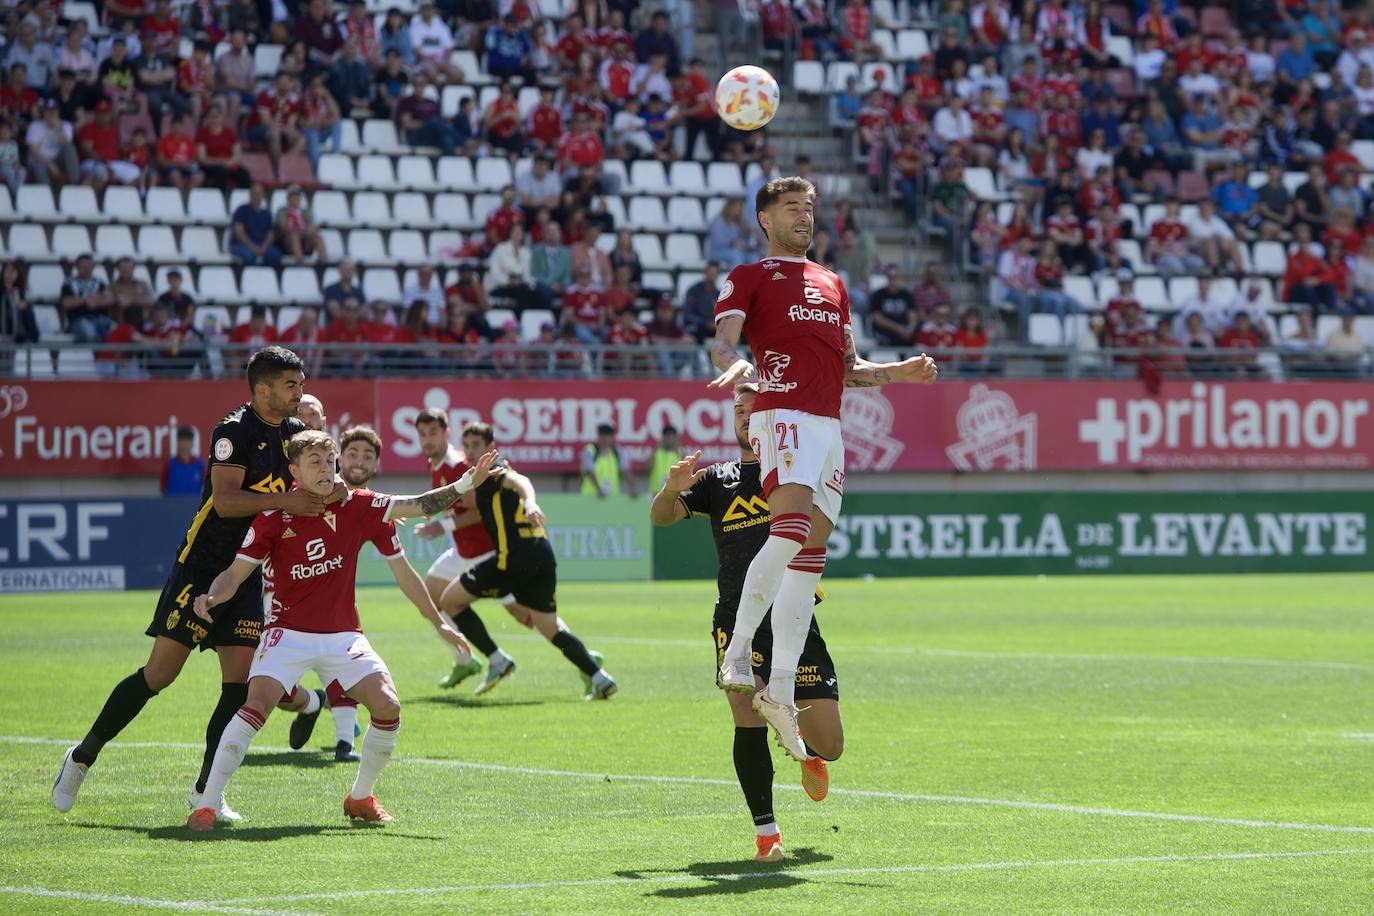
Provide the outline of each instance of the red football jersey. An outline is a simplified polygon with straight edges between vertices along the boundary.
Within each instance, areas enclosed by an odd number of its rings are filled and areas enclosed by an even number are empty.
[[[844,339],[851,322],[849,297],[843,282],[833,271],[803,258],[768,257],[758,262],[734,267],[721,289],[714,311],[716,321],[733,314],[744,317],[743,334],[754,354],[760,386],[756,409],[794,409],[820,416],[838,418],[845,374]]]
[[[299,517],[275,510],[258,514],[238,550],[238,557],[272,565],[274,589],[271,616],[265,625],[313,633],[361,632],[355,596],[357,557],[364,542],[371,541],[386,560],[404,555],[394,522],[385,519],[394,497],[359,488],[347,494],[342,502],[316,517]]]
[[[493,551],[494,547],[484,526],[480,523],[456,529],[452,532],[457,551],[462,558],[471,559]],[[431,488],[437,488],[446,486],[458,480],[469,468],[462,451],[451,445],[443,460],[437,465],[431,465]]]

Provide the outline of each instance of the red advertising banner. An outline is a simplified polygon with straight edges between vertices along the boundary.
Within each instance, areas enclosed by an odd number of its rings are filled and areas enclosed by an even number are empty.
[[[1242,470],[1363,469],[1374,467],[1373,387],[1362,383],[1170,382],[1152,396],[1136,381],[987,381],[851,390],[845,394],[843,416],[849,472],[1188,469]],[[602,422],[613,424],[623,451],[635,463],[646,461],[664,424],[676,426],[684,443],[715,461],[736,454],[730,401],[698,381],[503,381],[385,380],[308,383],[307,390],[323,399],[331,428],[373,420],[387,443],[387,468],[394,471],[423,472],[412,419],[423,406],[446,409],[454,428],[473,418],[492,422],[501,450],[519,467],[532,472],[574,472],[580,451]],[[192,425],[205,437],[218,419],[247,394],[242,382],[0,382],[0,477],[155,474],[173,446],[176,426]]]
[[[243,380],[202,381],[8,382],[0,379],[0,478],[22,476],[49,477],[122,475],[126,476],[157,475],[166,459],[175,452],[176,429],[189,425],[198,431],[197,452],[205,456],[211,431],[225,414],[248,399],[249,392]],[[356,422],[375,421],[375,382],[307,381],[307,391],[323,400],[328,424],[333,432]]]

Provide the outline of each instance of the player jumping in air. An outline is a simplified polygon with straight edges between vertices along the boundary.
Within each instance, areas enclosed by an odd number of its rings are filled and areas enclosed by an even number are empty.
[[[754,693],[753,708],[774,727],[780,744],[798,761],[810,759],[798,730],[794,673],[809,633],[813,596],[824,570],[826,542],[840,511],[844,485],[844,451],[839,422],[842,388],[901,382],[933,383],[937,368],[925,354],[898,363],[873,364],[856,357],[847,290],[837,274],[805,258],[813,234],[814,187],[798,176],[770,180],[756,195],[756,218],[769,243],[767,258],[734,268],[722,287],[715,308],[716,332],[710,354],[721,374],[709,386],[728,390],[756,371],[736,350],[743,333],[755,357],[760,391],[749,425],[750,446],[760,459],[763,493],[771,509],[770,536],[748,567],[733,635],[722,657],[718,681],[723,690]],[[751,661],[753,635],[772,605],[772,672],[765,690],[756,690]]]
[[[357,734],[357,702],[343,692],[336,682],[324,682],[325,689],[308,690],[299,686],[279,704],[279,708],[297,714],[289,729],[289,746],[293,749],[303,748],[309,740],[321,711],[328,708],[335,725],[336,735],[334,758],[336,762],[355,762],[359,759],[354,749],[354,744]],[[324,406],[318,397],[306,393],[301,399],[297,416],[309,430],[323,431],[327,427]],[[264,615],[270,615],[273,592],[271,565],[265,562],[262,568]],[[345,483],[351,490],[367,482],[349,483],[347,471],[341,467]],[[348,443],[344,440],[340,445],[342,452],[346,454]]]
[[[768,539],[769,506],[763,497],[759,460],[751,449],[748,436],[749,420],[759,388],[754,382],[737,384],[734,399],[735,433],[741,449],[740,459],[695,469],[700,450],[674,464],[650,508],[650,518],[655,525],[670,525],[697,514],[709,517],[718,557],[718,597],[711,627],[718,665],[733,631],[748,564]],[[813,759],[801,763],[801,782],[809,797],[819,802],[828,794],[829,777],[825,762],[837,760],[843,752],[843,726],[840,714],[837,674],[813,615],[794,679],[797,699],[809,701],[805,723],[805,745]],[[758,862],[777,862],[783,858],[783,847],[772,804],[773,769],[765,722],[752,710],[748,695],[730,691],[727,696],[735,725],[733,755],[737,776],[755,825]],[[754,637],[751,663],[757,687],[764,687],[772,673],[770,660],[772,639],[766,620]]]
[[[267,512],[255,519],[231,564],[214,579],[208,591],[194,598],[194,615],[208,623],[264,561],[271,560],[278,576],[274,604],[249,674],[247,700],[225,730],[215,754],[204,799],[218,799],[274,705],[311,667],[334,681],[369,710],[370,724],[361,744],[358,775],[342,806],[347,817],[371,821],[392,820],[373,794],[377,778],[395,748],[400,721],[400,705],[388,669],[361,631],[355,597],[357,555],[364,542],[371,541],[385,557],[403,593],[451,645],[466,647],[462,636],[438,613],[421,579],[406,560],[395,527],[395,519],[440,512],[486,478],[496,454],[484,455],[463,478],[446,487],[413,497],[394,497],[360,488],[348,492],[336,509],[313,517],[298,517],[288,512]],[[290,470],[299,488],[318,495],[332,489],[338,452],[332,439],[325,432],[307,431],[292,437],[289,446]],[[186,826],[194,830],[211,830],[216,822],[214,807],[204,806],[192,812]]]
[[[556,598],[556,558],[544,528],[544,517],[537,505],[532,483],[501,460],[484,483],[475,489],[475,505],[495,549],[494,554],[461,575],[444,590],[439,607],[467,626],[461,612],[479,597],[514,596],[507,609],[516,619],[541,633],[581,672],[584,679],[584,700],[607,699],[617,691],[616,681],[601,667],[601,655],[589,651],[558,616]],[[468,464],[494,448],[494,438],[490,425],[473,422],[463,428],[462,439]]]
[[[292,490],[286,442],[305,427],[296,417],[305,379],[302,361],[291,351],[272,346],[257,350],[247,365],[246,373],[251,400],[227,414],[211,435],[209,468],[198,509],[181,544],[146,633],[155,640],[146,664],[117,684],[84,739],[65,753],[52,790],[52,803],[61,812],[70,811],[82,783],[103,747],[139,715],[145,704],[176,679],[193,648],[214,649],[220,660],[222,687],[219,701],[207,724],[205,753],[200,776],[190,800],[193,809],[202,807],[201,796],[221,734],[247,696],[246,680],[263,621],[260,576],[246,577],[242,587],[225,595],[213,625],[207,625],[192,612],[192,601],[228,565],[253,520],[261,511],[278,510],[303,518],[321,515],[343,492]],[[221,819],[238,819],[220,798],[218,812]]]
[[[436,538],[452,532],[453,542],[434,560],[426,575],[426,585],[437,606],[446,587],[464,573],[493,555],[495,549],[469,494],[448,513],[417,528],[416,533],[425,538]],[[429,461],[432,487],[439,487],[459,478],[468,469],[465,453],[450,442],[447,413],[443,410],[428,408],[421,411],[414,421],[421,451]],[[488,660],[488,673],[474,693],[481,695],[491,689],[515,671],[515,661],[494,644],[481,618],[468,606],[451,616],[451,621]],[[482,670],[481,663],[470,656],[463,662],[456,655],[452,670],[439,681],[439,686],[448,690]],[[516,599],[509,594],[498,597],[501,603],[509,607]]]

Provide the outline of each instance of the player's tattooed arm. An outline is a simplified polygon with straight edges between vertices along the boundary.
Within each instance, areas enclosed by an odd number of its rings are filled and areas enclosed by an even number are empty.
[[[419,495],[394,497],[386,515],[387,520],[433,515],[448,509],[457,503],[464,495],[482,484],[492,472],[492,464],[498,455],[496,451],[490,451],[484,455],[456,481],[443,487],[433,489]]]
[[[754,372],[753,367],[737,350],[742,330],[743,317],[739,315],[727,315],[716,321],[716,330],[710,351],[713,364],[723,373],[708,384],[708,387],[732,389],[735,383],[748,378]]]
[[[858,357],[851,328],[845,327],[845,356],[846,370],[844,382],[846,387],[877,387],[887,384],[904,382],[925,384],[934,383],[938,371],[934,360],[925,354],[894,363],[873,363]]]
[[[245,580],[259,567],[260,563],[248,559],[238,558],[213,580],[208,593],[194,597],[193,610],[196,615],[207,622],[213,622],[212,608],[231,600]]]
[[[681,493],[695,485],[707,472],[707,468],[696,469],[695,465],[701,456],[701,449],[675,463],[670,469],[662,489],[654,497],[650,506],[650,522],[657,526],[664,526],[673,524],[688,517],[688,513],[680,497]]]

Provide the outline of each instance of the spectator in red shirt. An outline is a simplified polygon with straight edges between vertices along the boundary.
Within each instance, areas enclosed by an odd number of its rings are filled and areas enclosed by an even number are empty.
[[[143,19],[141,27],[144,54],[175,58],[181,38],[182,25],[172,11],[170,0],[156,0],[154,12]]]
[[[923,323],[918,330],[914,343],[929,353],[936,353],[955,347],[958,328],[952,323],[950,306],[941,304],[935,308],[929,320]]]
[[[514,83],[507,81],[501,85],[498,96],[488,105],[483,117],[483,128],[489,143],[493,146],[516,155],[524,148],[524,137],[521,130],[521,117]]]
[[[247,132],[249,140],[256,144],[265,144],[275,163],[284,153],[299,154],[304,150],[306,141],[300,130],[301,99],[293,76],[285,71],[277,73],[273,91],[264,90],[258,95]]]
[[[1179,215],[1180,203],[1177,199],[1168,199],[1166,203],[1166,215],[1150,226],[1145,251],[1146,256],[1166,277],[1181,273],[1200,274],[1206,269],[1206,263],[1202,257],[1191,250],[1188,243],[1189,234]]]
[[[462,262],[458,268],[458,278],[456,282],[445,288],[445,300],[449,311],[458,305],[479,312],[486,312],[490,307],[485,288],[477,274],[475,266],[470,262]]]
[[[564,135],[558,147],[559,172],[565,175],[589,168],[599,173],[605,157],[604,148],[600,137],[590,129],[589,121],[584,113],[579,112],[573,115],[571,131]],[[608,193],[614,193],[615,189],[608,189]]]
[[[1324,163],[1328,185],[1333,186],[1339,184],[1341,171],[1345,168],[1352,168],[1358,172],[1362,167],[1360,161],[1350,150],[1350,146],[1352,138],[1348,131],[1340,131],[1336,135],[1332,148],[1326,152]]]
[[[331,17],[328,3],[324,0],[311,0],[306,11],[296,19],[294,34],[296,40],[304,43],[312,69],[327,69],[332,65],[342,47],[342,37],[337,26]]]
[[[191,189],[202,185],[206,178],[198,162],[196,141],[190,134],[190,118],[181,114],[173,119],[171,130],[157,142],[157,155],[162,179],[185,193]]]
[[[606,327],[606,313],[600,289],[591,284],[591,272],[584,264],[573,268],[573,284],[564,292],[561,302],[562,311],[561,322],[566,326],[570,325],[576,328],[577,339],[585,344],[592,345],[600,343]]]
[[[638,322],[634,309],[624,309],[615,315],[606,336],[606,345],[618,347],[647,347],[648,339],[648,331]],[[630,375],[643,374],[649,363],[648,355],[615,352],[604,355],[603,368],[607,375]]]
[[[226,122],[223,107],[217,102],[211,105],[204,125],[196,136],[197,157],[207,184],[221,189],[246,188],[252,183],[251,175],[241,164],[241,147],[237,134]]]
[[[959,353],[956,358],[956,363],[960,371],[972,370],[976,373],[981,371],[985,355],[980,351],[985,351],[989,343],[989,337],[983,326],[980,313],[977,308],[968,308],[962,315],[959,325],[954,334],[953,346],[964,352]]]
[[[322,71],[310,75],[306,90],[301,97],[301,112],[300,129],[306,141],[306,147],[312,170],[317,170],[323,144],[327,138],[330,143],[330,152],[336,154],[340,151],[342,136],[342,115],[338,103],[328,88],[328,74]]]
[[[1321,312],[1332,313],[1336,311],[1336,289],[1328,270],[1328,264],[1312,251],[1311,229],[1303,222],[1294,227],[1294,243],[1289,250],[1283,288],[1283,301],[1315,306]]]
[[[485,222],[485,228],[488,238],[493,244],[505,241],[509,238],[513,226],[518,224],[524,227],[526,223],[526,214],[516,203],[516,193],[514,187],[508,186],[502,189],[500,206],[489,212]]]
[[[241,355],[247,355],[264,346],[275,343],[280,339],[274,326],[269,322],[267,307],[255,304],[251,309],[249,322],[234,327],[229,336],[228,344],[239,346]]]
[[[849,0],[842,10],[842,21],[844,25],[844,36],[840,41],[841,46],[848,50],[856,63],[862,65],[865,60],[880,57],[882,53],[872,41],[871,26],[871,14],[864,0]]]
[[[544,84],[540,89],[540,102],[532,108],[526,121],[526,135],[530,148],[536,151],[553,150],[557,148],[563,134],[563,120],[561,110],[555,103],[555,88]]]
[[[1251,325],[1250,317],[1245,311],[1240,311],[1235,314],[1232,325],[1221,335],[1218,346],[1223,349],[1239,351],[1227,361],[1237,374],[1242,376],[1257,377],[1265,374],[1263,368],[1258,364],[1256,351],[1261,344],[1260,338]]]
[[[215,86],[214,67],[211,57],[213,46],[208,40],[200,39],[195,42],[191,56],[178,65],[178,91],[190,101],[193,122],[199,122],[213,95]]]
[[[27,66],[22,63],[14,63],[10,68],[9,82],[0,91],[0,115],[6,115],[21,125],[35,116],[39,99],[38,93],[27,85]]]
[[[97,104],[95,118],[87,122],[78,133],[78,143],[81,155],[81,174],[91,182],[99,192],[110,179],[122,184],[135,183],[141,175],[141,168],[120,158],[120,133],[110,101],[102,101]]]
[[[363,319],[361,303],[355,298],[349,297],[343,304],[338,318],[330,323],[323,334],[323,340],[330,345],[354,345],[367,343],[367,324]],[[370,366],[369,354],[355,350],[339,351],[332,347],[326,359],[326,369],[332,374],[342,377],[366,377]]]
[[[628,43],[620,42],[613,48],[611,56],[601,63],[598,73],[598,83],[605,94],[616,106],[621,105],[632,93],[632,86],[637,66],[631,57]]]

